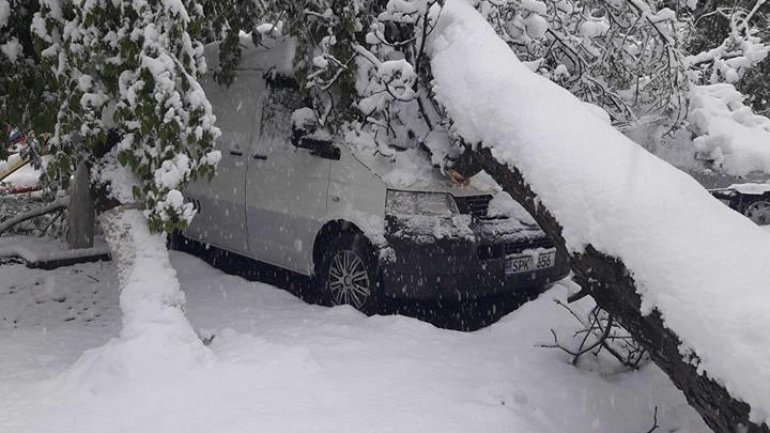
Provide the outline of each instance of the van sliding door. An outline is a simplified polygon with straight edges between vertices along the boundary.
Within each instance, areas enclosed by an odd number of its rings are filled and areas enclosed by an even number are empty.
[[[216,149],[220,151],[222,157],[217,167],[216,174],[210,182],[206,179],[198,180],[186,190],[186,196],[194,201],[200,206],[199,213],[185,232],[190,237],[221,248],[245,254],[248,250],[245,210],[244,202],[246,191],[245,181],[249,146],[258,130],[261,117],[261,104],[264,86],[260,71],[239,71],[236,75],[235,80],[229,87],[216,84],[209,75],[203,82],[203,86],[217,119],[216,124],[221,130],[221,135],[216,142]]]
[[[294,147],[291,143],[291,116],[293,111],[304,106],[304,102],[295,84],[290,80],[279,80],[268,85],[264,101],[260,134],[254,143],[247,176],[247,218],[250,255],[259,260],[308,275],[312,269],[312,247],[315,236],[322,225],[326,214],[326,203],[331,161],[310,154],[307,150]]]

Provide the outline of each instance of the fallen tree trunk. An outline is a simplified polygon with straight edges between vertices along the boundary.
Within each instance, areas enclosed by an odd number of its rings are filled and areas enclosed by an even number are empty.
[[[679,350],[681,339],[664,324],[657,310],[646,316],[640,311],[641,299],[637,292],[634,281],[621,260],[601,253],[589,245],[582,254],[570,254],[570,263],[576,280],[588,294],[594,298],[598,305],[616,318],[649,352],[653,361],[670,377],[672,381],[685,395],[689,403],[701,416],[709,427],[719,433],[770,433],[770,429],[765,423],[758,425],[750,421],[750,406],[734,397],[721,385],[704,374],[698,374],[696,367],[697,353],[691,358],[696,362],[686,362]],[[523,205],[560,249],[566,250],[561,225],[539,201],[519,171],[496,160],[487,148],[467,153],[456,169],[461,173],[472,173],[482,169],[492,176],[511,196]]]

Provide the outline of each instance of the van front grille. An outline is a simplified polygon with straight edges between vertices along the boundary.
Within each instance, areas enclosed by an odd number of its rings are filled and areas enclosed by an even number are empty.
[[[483,218],[487,217],[488,213],[489,204],[492,199],[492,195],[483,195],[479,196],[453,197],[461,214],[468,214],[478,218]]]
[[[524,243],[509,243],[505,244],[505,255],[517,254],[521,252],[526,249],[531,249],[544,248],[546,249],[551,248],[554,246],[552,242],[549,238],[540,238]]]
[[[498,259],[506,256],[518,254],[525,250],[541,248],[553,248],[553,243],[547,238],[539,238],[526,241],[519,241],[495,244],[490,245],[488,244],[478,246],[477,253],[480,260]]]

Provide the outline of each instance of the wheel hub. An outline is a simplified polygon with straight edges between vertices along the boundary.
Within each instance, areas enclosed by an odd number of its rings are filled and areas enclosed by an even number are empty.
[[[766,225],[770,224],[770,202],[764,201],[759,201],[750,205],[746,210],[745,215],[758,225]]]
[[[348,304],[360,309],[366,302],[371,294],[370,283],[365,261],[354,251],[348,250],[341,250],[333,258],[329,268],[328,283],[328,288],[332,295],[334,305]]]

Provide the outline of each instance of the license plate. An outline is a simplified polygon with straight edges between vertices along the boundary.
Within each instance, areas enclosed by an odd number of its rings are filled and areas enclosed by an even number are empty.
[[[545,250],[539,253],[524,254],[508,257],[505,263],[505,273],[508,275],[535,271],[550,268],[555,265],[556,251],[554,250]]]

